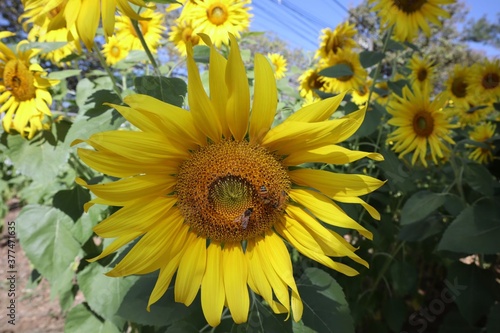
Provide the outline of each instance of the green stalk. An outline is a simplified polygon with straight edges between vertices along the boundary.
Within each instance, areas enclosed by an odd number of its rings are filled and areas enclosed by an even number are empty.
[[[141,43],[141,44],[145,51],[154,69],[155,73],[157,76],[161,76],[161,72],[160,71],[157,63],[154,57],[145,40],[141,29],[140,29],[138,21],[136,20],[131,19],[132,24],[137,35]]]
[[[113,73],[110,68],[107,64],[103,56],[96,46],[94,44],[94,50],[101,64],[101,65],[105,70],[110,78],[112,82],[113,89],[122,102],[122,98],[120,89],[118,87],[116,80]]]

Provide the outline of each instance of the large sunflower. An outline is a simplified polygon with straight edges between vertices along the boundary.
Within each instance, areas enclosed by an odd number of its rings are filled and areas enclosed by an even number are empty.
[[[156,53],[161,41],[163,31],[167,28],[163,27],[164,14],[150,9],[146,9],[140,13],[146,20],[139,21],[139,26],[149,49],[154,53]],[[118,40],[119,40],[129,47],[130,50],[143,50],[143,47],[137,34],[134,28],[130,17],[122,15],[118,15],[116,18],[116,29],[115,33]]]
[[[372,234],[348,216],[335,202],[360,203],[376,220],[380,217],[377,211],[358,197],[378,189],[384,182],[364,175],[342,174],[322,170],[294,167],[309,162],[343,164],[366,157],[382,161],[381,154],[352,151],[336,145],[353,134],[363,121],[365,110],[360,110],[340,119],[328,120],[343,99],[344,94],[316,103],[297,112],[278,126],[271,128],[277,107],[277,90],[272,68],[266,58],[258,53],[255,57],[255,82],[253,104],[251,108],[248,80],[235,38],[231,36],[231,50],[227,60],[217,51],[208,38],[204,41],[211,47],[209,75],[210,97],[204,90],[192,50],[188,47],[188,99],[190,112],[145,95],[132,95],[124,98],[129,107],[112,105],[128,120],[138,128],[139,132],[113,131],[95,134],[85,141],[96,150],[78,149],[79,157],[91,167],[106,174],[124,179],[110,183],[90,185],[78,180],[98,197],[85,206],[97,203],[124,207],[93,228],[99,236],[115,239],[95,260],[105,257],[136,238],[142,237],[125,257],[107,274],[112,277],[161,271],[148,303],[148,308],[164,295],[176,271],[175,300],[189,306],[201,288],[202,309],[209,324],[215,326],[220,324],[223,307],[227,306],[235,322],[240,323],[247,321],[250,300],[248,286],[254,292],[261,295],[276,313],[292,313],[294,320],[301,319],[303,305],[293,277],[292,264],[284,240],[310,258],[350,276],[358,273],[354,269],[342,263],[333,261],[331,257],[348,257],[364,266],[368,264],[356,255],[353,247],[340,236],[319,222],[357,230],[362,236],[372,239]]]
[[[319,97],[315,90],[326,93],[333,93],[332,84],[333,79],[328,77],[320,76],[319,73],[324,67],[317,67],[315,68],[306,70],[303,74],[299,76],[298,81],[300,85],[299,90],[300,96],[307,98]]]
[[[454,144],[450,136],[450,130],[453,126],[449,122],[446,115],[441,109],[447,101],[443,98],[438,98],[431,102],[427,94],[422,93],[416,86],[413,86],[413,93],[406,85],[403,89],[403,97],[393,95],[394,99],[389,102],[388,111],[393,117],[387,122],[398,128],[389,134],[388,140],[395,143],[393,149],[399,154],[400,158],[413,151],[412,164],[415,164],[418,158],[422,164],[427,167],[428,150],[430,151],[430,155],[435,164],[439,163],[436,157],[443,158],[449,150],[443,141]]]
[[[349,49],[353,48],[357,45],[352,37],[356,35],[357,31],[354,24],[349,24],[349,22],[340,23],[333,32],[330,28],[323,29],[320,38],[320,45],[318,49],[315,54],[315,58],[321,58],[326,59],[332,55],[337,53],[337,50],[342,49]]]
[[[453,0],[369,0],[376,3],[372,10],[377,12],[381,19],[382,25],[386,27],[394,26],[394,31],[395,39],[402,41],[411,41],[418,36],[419,29],[422,29],[426,36],[430,36],[431,30],[428,21],[438,26],[442,26],[439,17],[449,18],[451,14],[439,6],[456,2]]]
[[[470,83],[467,88],[469,93],[478,97],[485,103],[500,101],[500,60],[497,59],[492,61],[486,60],[482,63],[474,66],[471,71]]]
[[[409,77],[412,85],[417,85],[422,92],[429,93],[431,92],[434,76],[434,71],[435,71],[433,63],[428,56],[421,57],[416,54],[414,54],[410,60],[408,66],[411,71]]]
[[[475,97],[468,87],[470,83],[471,77],[471,68],[461,65],[455,65],[451,74],[448,78],[446,82],[446,87],[442,94],[448,99],[453,102],[454,107],[461,109],[468,109],[471,102],[475,104]]]
[[[51,21],[48,30],[57,29],[65,27],[69,30],[74,39],[80,39],[88,49],[92,49],[97,30],[101,20],[104,33],[106,39],[114,34],[115,22],[115,11],[118,10],[125,15],[133,19],[138,20],[145,19],[135,12],[131,5],[146,6],[144,0],[41,0],[23,0],[25,11],[21,18],[41,26],[47,16]]]
[[[251,0],[207,0],[200,1],[195,5],[189,6],[185,6],[181,15],[181,19],[191,21],[192,27],[194,27],[194,33],[203,33],[208,35],[213,41],[216,47],[220,47],[223,44],[229,44],[228,34],[232,34],[239,38],[240,33],[248,29],[250,22],[251,14],[249,13]]]
[[[345,65],[352,71],[352,75],[347,75],[335,78],[333,78],[331,82],[333,91],[337,93],[343,91],[350,89],[358,89],[363,86],[366,80],[367,76],[367,72],[362,66],[359,59],[359,54],[348,49],[339,49],[336,54],[331,56],[328,60],[326,66],[332,66],[341,64]]]
[[[39,131],[43,129],[42,121],[45,115],[50,117],[52,115],[49,107],[52,102],[52,97],[48,91],[48,88],[57,84],[59,80],[50,80],[42,77],[47,74],[41,66],[35,63],[31,63],[29,60],[38,54],[39,50],[26,48],[28,41],[21,41],[17,46],[16,53],[0,41],[0,76],[2,79],[0,82],[0,114],[4,112],[6,113],[2,120],[3,127],[6,132],[13,130],[30,139]],[[0,39],[14,35],[9,33],[4,32],[0,34]]]

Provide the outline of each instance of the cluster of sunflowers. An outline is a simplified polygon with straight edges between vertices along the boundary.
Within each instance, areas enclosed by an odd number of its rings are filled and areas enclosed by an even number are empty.
[[[322,31],[315,66],[299,76],[299,94],[307,102],[283,121],[276,119],[279,95],[276,80],[286,78],[287,60],[277,53],[255,54],[251,77],[246,68],[237,42],[250,25],[250,0],[193,0],[167,6],[161,13],[142,0],[23,0],[25,12],[20,16],[31,42],[56,44],[44,52],[30,47],[28,41],[19,42],[15,52],[0,41],[0,111],[5,132],[31,139],[39,132],[52,127],[51,89],[59,83],[33,61],[36,56],[44,57],[60,67],[70,63],[75,55],[94,51],[114,86],[118,102],[104,101],[109,112],[118,112],[126,126],[103,132],[92,130],[65,144],[78,168],[75,184],[90,197],[84,206],[86,213],[101,206],[120,207],[101,221],[95,221],[88,237],[72,235],[80,242],[65,269],[77,261],[78,271],[106,265],[108,277],[156,274],[146,306],[151,311],[173,284],[174,301],[190,306],[198,295],[207,326],[218,327],[229,312],[235,324],[246,322],[259,294],[266,310],[300,322],[306,313],[289,247],[312,261],[351,277],[370,264],[356,252],[363,240],[373,240],[373,220],[381,220],[381,210],[388,210],[389,204],[370,201],[370,194],[386,184],[372,163],[385,160],[379,151],[382,136],[402,160],[411,153],[411,165],[440,164],[455,156],[456,138],[469,129],[470,158],[484,164],[492,161],[500,96],[500,60],[486,60],[471,67],[456,65],[443,90],[437,92],[434,65],[428,56],[413,55],[405,68],[379,76],[388,40],[411,41],[421,30],[430,35],[428,20],[437,25],[449,15],[441,6],[454,0],[370,0],[381,19],[385,40],[379,61],[363,63],[355,25],[347,22]],[[187,86],[178,105],[144,94],[134,94],[118,87],[112,68],[134,51],[144,51],[160,83],[156,89],[164,89],[162,73],[156,61],[165,33],[186,61]],[[343,144],[360,130],[366,115],[378,107],[386,112],[371,152],[359,151],[359,139]],[[208,76],[203,76],[193,54],[195,45],[207,50]],[[362,174],[337,172],[366,158]],[[359,222],[345,211],[352,203],[359,207]],[[164,26],[165,16],[175,12],[177,16],[168,29]],[[118,251],[120,255],[110,266],[109,257]],[[0,39],[12,38],[12,33],[0,32]],[[399,92],[395,91],[393,82],[404,82]],[[80,223],[86,215],[81,212],[74,222]],[[328,76],[332,68],[345,72]],[[111,241],[94,241],[94,234]],[[106,313],[105,320],[115,317],[115,313]],[[355,109],[345,107],[352,100]]]

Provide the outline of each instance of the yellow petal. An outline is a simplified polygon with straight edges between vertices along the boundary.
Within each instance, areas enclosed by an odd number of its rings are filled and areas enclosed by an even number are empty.
[[[321,194],[310,190],[294,189],[289,191],[289,196],[296,202],[302,205],[319,219],[326,223],[343,228],[353,229],[356,230],[369,239],[372,239],[372,233],[363,227],[347,215],[344,211],[328,198]]]
[[[115,1],[109,1],[104,0],[106,1],[101,1],[102,11],[102,24],[104,32],[106,38],[113,35],[113,33],[115,25],[115,17],[116,5]]]
[[[131,232],[117,238],[103,250],[101,254],[100,254],[96,257],[89,259],[87,259],[87,261],[92,262],[99,260],[103,258],[116,251],[123,246],[129,243],[133,240],[142,235],[145,232]]]
[[[260,143],[271,127],[276,111],[278,99],[277,93],[276,80],[275,81],[273,70],[268,60],[262,54],[255,54],[255,74],[254,97],[250,119],[249,135],[251,143]]]
[[[378,161],[383,161],[384,159],[381,154],[372,152],[364,152],[352,150],[336,145],[330,145],[306,151],[297,150],[288,155],[283,162],[286,165],[297,165],[310,162],[336,164],[347,164],[365,157]]]
[[[151,305],[157,302],[164,294],[167,290],[169,286],[173,276],[177,269],[181,258],[182,253],[178,253],[168,261],[168,264],[160,269],[160,273],[157,280],[154,288],[149,298],[147,307],[147,311],[151,311],[150,310]]]
[[[177,201],[177,197],[159,197],[145,203],[144,200],[135,201],[131,204],[124,207],[116,212],[94,227],[93,231],[102,237],[110,238],[122,236],[129,232],[144,231],[148,230],[151,226],[159,221],[165,213],[168,213],[169,211]],[[175,218],[173,214],[170,218]]]
[[[291,219],[285,215],[285,221],[282,223],[278,223],[274,225],[278,233],[284,238],[301,253],[306,256],[330,268],[338,271],[348,276],[353,276],[359,274],[356,270],[344,264],[333,261],[333,260],[325,255],[311,250],[307,247],[302,244],[301,239],[297,239],[294,234],[287,229],[291,226],[292,219]]]
[[[231,48],[228,59],[226,71],[226,84],[228,88],[227,115],[227,119],[230,130],[235,140],[239,141],[243,140],[246,134],[248,125],[250,108],[250,97],[248,81],[244,64],[242,60],[237,42],[234,36],[230,33]]]
[[[205,274],[204,274],[201,286],[201,305],[206,319],[210,326],[214,327],[219,325],[221,321],[221,316],[224,305],[225,297],[223,279],[223,275],[221,257],[221,245],[212,241],[207,250],[207,262]]]
[[[91,50],[94,44],[94,39],[99,23],[100,18],[101,10],[100,6],[94,2],[90,1],[81,1],[81,6],[80,11],[76,20],[76,26],[79,35],[82,41],[89,50]],[[68,12],[72,7],[66,7]]]
[[[130,201],[151,196],[153,197],[164,196],[170,193],[176,184],[176,179],[173,177],[165,177],[165,175],[141,175],[136,177],[126,178],[113,182],[101,184],[89,185],[83,180],[79,178],[75,180],[76,183],[89,189],[97,196],[102,199],[112,201],[116,203],[124,203]]]
[[[240,243],[226,243],[222,251],[223,274],[224,282],[224,287],[228,308],[235,323],[239,324],[247,321],[249,308],[249,296],[247,284],[248,266],[247,259],[242,250]]]
[[[361,205],[367,210],[371,217],[375,219],[376,220],[380,220],[381,217],[379,212],[372,206],[367,203],[363,200],[357,197],[336,196],[334,196],[333,199],[340,202],[345,203],[356,203]]]
[[[336,111],[343,99],[347,91],[346,91],[333,97],[331,97],[309,105],[302,108],[288,117],[285,121],[315,122],[323,121],[327,119]]]
[[[193,116],[194,125],[209,138],[214,142],[219,142],[222,135],[222,126],[212,103],[206,93],[203,87],[198,69],[193,57],[193,51],[191,45],[189,44],[186,49],[187,53],[188,83],[188,96],[189,106]]]
[[[382,186],[385,182],[369,176],[354,174],[343,174],[321,170],[304,168],[291,171],[288,173],[293,182],[299,185],[312,187],[320,191],[330,197],[350,197],[368,194]]]
[[[201,284],[207,262],[206,239],[202,237],[198,237],[187,247],[183,255],[178,269],[174,293],[175,293],[175,301],[180,302],[188,306],[192,303],[197,294]]]

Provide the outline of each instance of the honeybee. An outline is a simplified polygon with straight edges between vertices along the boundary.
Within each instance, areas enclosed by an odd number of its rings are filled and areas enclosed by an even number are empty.
[[[270,203],[269,194],[269,193],[265,185],[262,185],[259,190],[259,195],[262,199],[265,205]]]
[[[248,208],[239,216],[233,221],[236,222],[240,222],[242,226],[243,229],[246,229],[252,212],[253,212],[253,208]]]
[[[273,205],[274,208],[277,208],[283,205],[287,199],[287,193],[285,191],[281,191],[281,193],[278,198],[278,199]]]

